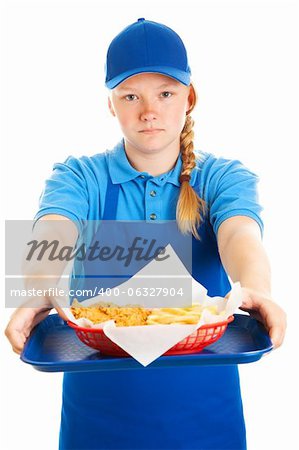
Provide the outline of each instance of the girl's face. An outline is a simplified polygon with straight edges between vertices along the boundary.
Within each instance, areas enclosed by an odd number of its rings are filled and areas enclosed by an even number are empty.
[[[108,99],[108,105],[112,114],[117,117],[125,139],[126,144],[142,152],[149,153],[157,152],[168,147],[175,148],[179,151],[180,135],[185,123],[186,113],[191,106],[193,92],[191,88],[169,77],[155,73],[142,73],[131,77],[120,84],[111,91],[111,95]]]

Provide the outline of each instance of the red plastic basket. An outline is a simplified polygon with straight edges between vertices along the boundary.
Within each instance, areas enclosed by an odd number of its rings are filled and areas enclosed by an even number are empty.
[[[173,355],[197,353],[201,351],[205,347],[220,339],[226,329],[228,324],[234,320],[234,316],[230,316],[227,320],[218,323],[205,325],[202,326],[193,333],[179,342],[166,352],[164,355]],[[130,355],[107,337],[104,333],[102,329],[95,329],[80,327],[69,320],[67,324],[74,329],[79,339],[85,344],[95,349],[99,350],[102,354],[106,355],[126,357],[130,357]]]

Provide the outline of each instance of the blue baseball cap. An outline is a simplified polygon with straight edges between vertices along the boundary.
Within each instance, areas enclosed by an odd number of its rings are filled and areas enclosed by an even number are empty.
[[[108,49],[105,67],[106,76],[105,81],[106,88],[112,89],[128,78],[134,75],[145,72],[150,73],[159,73],[175,79],[185,85],[190,86],[190,81],[191,71],[188,63],[187,52],[185,47],[179,35],[170,28],[162,24],[140,18],[137,21],[123,29],[112,41]]]

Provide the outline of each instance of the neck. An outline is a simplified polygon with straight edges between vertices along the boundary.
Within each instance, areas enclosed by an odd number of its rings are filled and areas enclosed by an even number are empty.
[[[179,155],[180,151],[180,145],[177,141],[164,148],[160,148],[159,150],[155,150],[151,151],[137,148],[130,143],[124,139],[125,145],[125,149],[127,157],[130,163],[134,168],[140,172],[146,172],[153,176],[158,176],[171,170],[175,165]]]

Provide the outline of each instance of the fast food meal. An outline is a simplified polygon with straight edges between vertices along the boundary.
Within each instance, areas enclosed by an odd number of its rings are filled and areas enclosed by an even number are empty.
[[[99,302],[89,307],[82,307],[80,303],[75,299],[71,306],[71,311],[76,319],[82,318],[86,318],[95,324],[101,323],[110,320],[114,320],[117,326],[136,326],[141,325],[174,324],[195,324],[199,322],[203,309],[206,308],[213,314],[218,314],[218,308],[215,306],[204,307],[196,304],[189,307],[175,308],[155,308],[149,309],[143,308],[138,305],[127,305],[123,307],[110,303]]]

